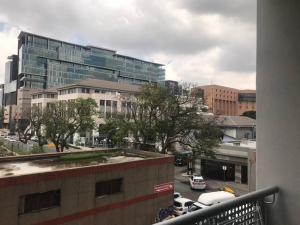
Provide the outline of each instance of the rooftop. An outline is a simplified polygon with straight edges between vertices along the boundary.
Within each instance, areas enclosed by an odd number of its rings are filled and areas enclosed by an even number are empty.
[[[0,158],[0,179],[5,178],[25,175],[42,173],[49,172],[71,169],[86,167],[98,166],[110,164],[114,164],[145,160],[146,159],[164,157],[164,156],[159,154],[153,153],[146,153],[142,151],[122,150],[115,150],[103,150],[87,151],[83,152],[81,151],[69,153],[54,153],[35,155],[16,157],[6,157]]]
[[[99,88],[112,90],[116,90],[126,92],[139,92],[141,87],[142,86],[124,83],[121,83],[103,80],[95,79],[87,79],[76,83],[67,85],[57,88],[59,90],[72,87],[86,87]]]
[[[227,127],[252,127],[256,125],[256,120],[253,119],[248,117],[242,116],[225,116],[221,115],[219,116],[218,117],[218,121],[220,125],[220,126]]]

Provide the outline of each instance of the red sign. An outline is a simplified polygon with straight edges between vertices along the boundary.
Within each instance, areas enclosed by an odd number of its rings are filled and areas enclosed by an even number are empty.
[[[166,183],[155,185],[154,188],[154,193],[164,192],[166,191],[173,190],[174,188],[174,184],[171,182],[167,183]]]

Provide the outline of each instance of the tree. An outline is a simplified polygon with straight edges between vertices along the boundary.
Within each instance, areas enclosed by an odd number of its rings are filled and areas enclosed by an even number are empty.
[[[202,107],[202,99],[189,95],[187,90],[185,95],[175,95],[166,88],[155,84],[144,85],[141,91],[136,97],[134,104],[131,104],[129,115],[123,117],[123,119],[114,120],[115,126],[126,131],[133,136],[135,142],[144,144],[151,143],[160,143],[160,150],[164,153],[171,150],[173,145],[178,143],[198,152],[207,153],[220,141],[218,131],[219,129],[214,122],[215,118],[210,120],[204,119],[200,111]],[[217,132],[204,132],[208,128]]]
[[[63,152],[64,148],[68,147],[67,142],[68,139],[77,132],[86,131],[94,128],[95,122],[93,117],[96,115],[96,111],[97,103],[92,98],[84,99],[79,98],[75,100],[69,101],[61,101],[53,103],[46,108],[44,112],[44,122],[46,134],[46,138],[50,139],[54,144],[57,152]]]
[[[31,115],[30,120],[31,128],[31,132],[37,136],[38,140],[38,144],[40,148],[42,147],[45,142],[45,138],[46,139],[42,132],[44,121],[46,118],[44,114],[44,110],[39,107],[34,105],[31,109]]]
[[[19,108],[16,109],[14,114],[13,116],[13,120],[16,128],[17,134],[18,132],[19,141],[23,142],[23,143],[27,144],[28,140],[30,140],[31,136],[31,127],[30,123],[31,119],[31,111],[30,107],[25,107],[21,109]]]
[[[256,111],[251,110],[253,111],[247,111],[242,114],[242,116],[244,116],[254,119],[256,119]]]
[[[125,140],[125,139],[128,135],[129,129],[127,126],[129,125],[128,120],[121,115],[115,115],[115,116],[107,118],[105,121],[105,123],[100,125],[99,128],[99,138],[106,139],[106,143],[107,143],[112,146],[124,144]]]

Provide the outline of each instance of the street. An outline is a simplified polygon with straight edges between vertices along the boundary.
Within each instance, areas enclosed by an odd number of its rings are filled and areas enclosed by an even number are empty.
[[[248,186],[245,184],[237,184],[233,182],[226,182],[217,180],[205,179],[207,186],[205,190],[192,190],[190,189],[189,178],[181,175],[186,171],[186,167],[175,167],[175,179],[174,177],[175,192],[179,192],[183,197],[188,198],[196,202],[200,194],[207,192],[219,191],[220,190],[225,186],[230,186],[235,191],[236,195],[242,195],[248,193]]]

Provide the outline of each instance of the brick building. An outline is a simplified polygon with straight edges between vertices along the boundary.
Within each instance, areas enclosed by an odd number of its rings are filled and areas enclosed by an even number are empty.
[[[204,94],[205,104],[209,106],[209,111],[217,115],[230,115],[234,116],[243,114],[243,112],[252,110],[256,111],[256,90],[240,90],[228,87],[217,85],[205,85],[194,88],[194,91],[198,89],[203,90]]]
[[[153,224],[157,219],[160,210],[173,205],[173,180],[174,176],[173,157],[147,152],[126,150],[126,154],[122,152],[107,152],[105,157],[71,161],[66,159],[78,158],[80,152],[74,153],[59,153],[17,157],[2,158],[0,165],[0,201],[0,225],[52,225],[56,224],[77,225],[101,225],[105,224],[116,225],[124,224],[139,225]],[[100,154],[98,150],[92,154]]]

